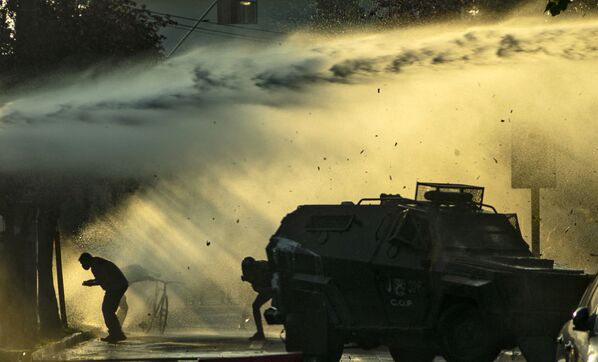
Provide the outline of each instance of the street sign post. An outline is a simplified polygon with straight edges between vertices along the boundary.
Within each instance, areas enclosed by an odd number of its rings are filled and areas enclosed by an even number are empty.
[[[529,123],[519,123],[513,125],[512,132],[511,165],[512,177],[511,182],[513,188],[527,188],[531,189],[531,211],[532,253],[539,257],[541,254],[540,237],[540,188],[556,188],[556,164],[555,151],[548,140],[547,136],[536,127],[532,127]]]

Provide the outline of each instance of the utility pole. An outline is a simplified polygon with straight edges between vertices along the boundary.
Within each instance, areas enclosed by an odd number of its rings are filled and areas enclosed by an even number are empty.
[[[209,13],[216,5],[217,4],[218,0],[214,0],[211,4],[194,24],[190,30],[181,38],[175,46],[170,52],[167,56],[168,58],[172,57],[175,53],[191,34],[196,30],[199,25],[206,17]]]
[[[239,24],[257,24],[258,15],[257,12],[257,0],[214,0],[211,4],[202,14],[190,29],[177,43],[167,56],[169,58],[173,56],[180,47],[194,31],[198,29],[199,26],[204,20],[213,8],[217,5],[217,23],[220,25]]]

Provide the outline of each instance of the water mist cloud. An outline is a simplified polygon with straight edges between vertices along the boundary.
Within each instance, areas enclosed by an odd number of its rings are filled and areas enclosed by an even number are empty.
[[[108,76],[91,79],[85,76],[75,80],[72,85],[54,89],[50,84],[39,91],[13,96],[5,94],[0,112],[0,149],[2,156],[1,169],[19,168],[64,167],[74,170],[90,165],[95,169],[140,170],[147,172],[158,163],[168,163],[173,158],[183,158],[195,144],[210,141],[192,134],[202,133],[213,121],[233,122],[252,138],[259,139],[270,135],[237,120],[245,106],[283,107],[300,105],[317,106],[319,100],[312,97],[314,87],[336,84],[362,84],[384,81],[398,73],[426,73],[475,66],[506,66],[516,63],[594,60],[598,54],[593,40],[598,32],[596,24],[590,23],[564,24],[549,26],[511,27],[446,28],[442,35],[420,35],[416,30],[357,35],[335,38],[322,38],[312,34],[295,35],[280,44],[264,45],[254,48],[237,45],[203,48],[162,64],[147,68],[122,70]],[[232,108],[239,112],[226,112]],[[347,88],[334,91],[351,91]]]
[[[91,249],[121,265],[140,264],[200,290],[210,284],[240,298],[239,263],[244,255],[264,256],[264,247],[283,215],[304,203],[333,203],[377,195],[383,192],[412,196],[415,180],[470,183],[487,186],[486,200],[500,210],[519,212],[526,236],[529,231],[529,193],[510,189],[511,125],[524,121],[550,134],[548,146],[558,150],[558,188],[543,191],[543,227],[546,232],[545,255],[576,266],[592,266],[588,251],[596,245],[591,239],[596,227],[596,149],[593,134],[598,134],[595,71],[598,60],[598,23],[591,19],[581,23],[527,24],[522,20],[517,26],[504,24],[475,27],[441,25],[397,31],[324,37],[312,34],[296,34],[280,43],[256,46],[236,45],[201,48],[155,66],[123,70],[99,77],[80,76],[69,85],[51,86],[25,94],[4,95],[0,107],[0,172],[51,171],[71,175],[82,173],[151,177],[153,183],[86,227],[72,243],[80,248]],[[76,260],[71,260],[72,277],[67,284],[67,293],[75,298],[82,296]]]

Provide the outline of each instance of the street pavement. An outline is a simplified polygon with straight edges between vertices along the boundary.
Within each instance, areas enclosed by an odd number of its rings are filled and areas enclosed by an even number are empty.
[[[284,353],[284,345],[277,334],[269,334],[266,342],[251,342],[247,339],[252,333],[240,330],[233,331],[177,330],[161,335],[130,334],[127,340],[115,345],[102,342],[97,338],[87,341],[69,349],[45,356],[43,360],[48,362],[65,361],[181,361],[229,357],[267,356],[273,354]],[[385,348],[368,351],[358,349],[347,348],[341,361],[393,361]],[[516,361],[520,362],[525,360],[509,352],[504,352],[496,362]],[[442,358],[438,357],[434,362],[444,362]]]

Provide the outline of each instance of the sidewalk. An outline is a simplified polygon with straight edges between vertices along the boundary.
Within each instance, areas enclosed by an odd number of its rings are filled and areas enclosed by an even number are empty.
[[[89,331],[87,332],[74,332],[58,340],[46,343],[27,349],[28,348],[16,349],[0,349],[0,362],[29,362],[38,360],[42,360],[61,351],[65,350],[74,346],[79,343],[92,339],[95,335],[94,332]]]
[[[32,352],[30,356],[28,361],[40,361],[45,360],[56,354],[66,350],[73,347],[78,344],[89,340],[97,336],[93,331],[87,331],[85,332],[76,332],[58,341],[52,342],[44,345]]]

